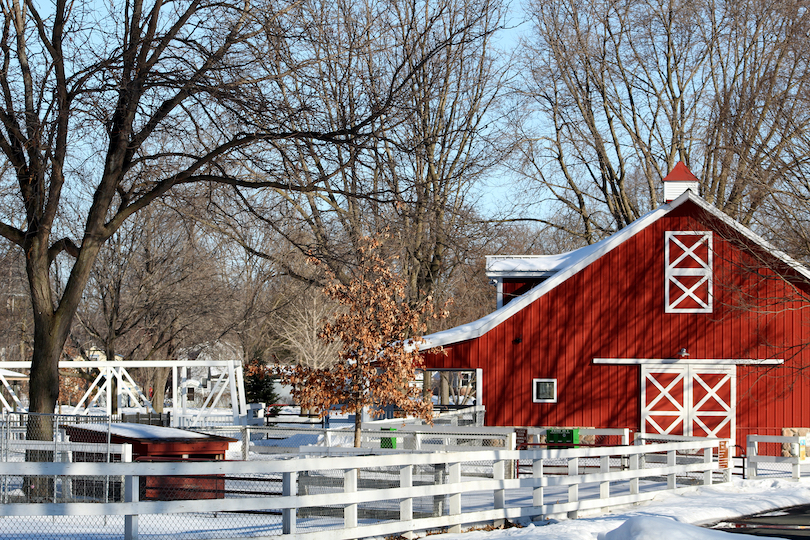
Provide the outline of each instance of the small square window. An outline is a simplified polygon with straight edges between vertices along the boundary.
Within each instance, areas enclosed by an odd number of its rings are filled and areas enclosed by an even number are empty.
[[[557,403],[557,383],[556,379],[533,379],[533,403]]]

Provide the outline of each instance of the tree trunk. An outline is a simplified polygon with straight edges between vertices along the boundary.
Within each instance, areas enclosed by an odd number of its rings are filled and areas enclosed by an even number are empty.
[[[112,415],[116,415],[119,413],[118,400],[118,378],[114,376],[109,380],[108,395],[111,402],[109,405],[110,409]],[[112,340],[109,340],[105,345],[104,349],[105,356],[107,361],[115,361],[115,348]]]
[[[445,371],[440,373],[440,405],[449,405],[450,401],[450,388],[449,373]]]
[[[163,367],[161,368],[155,368],[150,377],[149,382],[153,392],[151,399],[152,406],[156,412],[163,413],[164,409],[165,393],[166,384],[171,368]]]
[[[354,448],[361,448],[362,438],[362,430],[361,432],[363,410],[362,407],[356,411],[355,416],[354,442]]]
[[[26,429],[26,440],[53,440],[54,432],[54,410],[58,399],[59,385],[58,362],[67,333],[62,338],[56,333],[50,333],[45,329],[40,317],[35,316],[35,340],[30,377],[29,394],[30,403]],[[53,481],[51,477],[33,476],[24,478],[25,493],[28,502],[43,502],[49,500],[53,490]],[[34,450],[27,450],[25,460],[31,462],[52,462],[54,457],[52,451]]]
[[[362,399],[357,395],[354,403],[355,413],[355,419],[354,442],[354,447],[359,449],[362,445],[362,430],[361,432],[364,407],[363,406]]]
[[[50,415],[54,413],[59,393],[59,382],[58,363],[67,334],[60,339],[57,333],[48,332],[48,328],[42,328],[45,324],[35,322],[35,337],[30,375],[29,396],[29,412]],[[29,421],[27,435],[28,440],[52,440],[52,420],[46,417],[37,417],[41,420]]]
[[[42,231],[40,235],[33,238],[26,247],[26,271],[29,283],[33,313],[34,331],[29,397],[30,401],[29,412],[53,415],[59,394],[59,379],[58,364],[92,266],[100,249],[98,242],[85,237],[81,250],[75,260],[69,277],[57,305],[51,283],[50,268],[51,263],[48,251],[48,231]],[[52,430],[29,425],[29,435],[35,440],[50,440],[53,435]]]

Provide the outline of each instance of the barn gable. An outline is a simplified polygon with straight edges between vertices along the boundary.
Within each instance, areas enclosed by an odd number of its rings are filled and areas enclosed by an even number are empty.
[[[810,366],[810,358],[802,348],[810,342],[806,318],[809,271],[691,192],[686,192],[603,241],[556,258],[556,267],[541,283],[489,315],[472,323],[427,336],[425,346],[443,346],[445,354],[426,354],[427,369],[481,369],[483,376],[483,403],[487,409],[487,424],[502,425],[625,427],[643,431],[739,437],[749,433],[775,434],[783,427],[810,426],[810,411],[801,405],[810,399],[810,386],[795,370]]]

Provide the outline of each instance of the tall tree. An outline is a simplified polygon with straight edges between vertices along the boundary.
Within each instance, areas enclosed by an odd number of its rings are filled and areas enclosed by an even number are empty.
[[[361,39],[372,42],[385,30],[386,44],[410,39],[414,31],[430,36],[426,49],[410,51],[362,76],[332,72],[333,61],[364,53],[351,42],[339,40],[329,52],[324,49],[322,23],[339,35],[339,27],[320,18],[329,3],[262,0],[258,2],[189,0],[167,3],[157,0],[121,0],[99,4],[57,0],[44,11],[32,0],[3,0],[0,46],[0,150],[6,161],[2,168],[2,206],[11,210],[0,221],[0,234],[24,251],[33,314],[34,338],[31,377],[31,411],[52,413],[58,394],[58,360],[101,246],[129,219],[172,190],[202,182],[219,182],[234,186],[307,192],[316,188],[313,184],[287,181],[285,143],[300,140],[336,148],[361,144],[399,116],[399,97],[417,67],[461,35],[455,30],[434,38],[430,28],[415,28],[389,18],[396,6],[382,1],[358,29]],[[332,122],[336,104],[323,102],[318,91],[324,78],[331,80],[345,103],[351,101],[356,113],[342,122]],[[57,256],[71,259],[62,285],[54,287],[52,265]],[[71,236],[71,223],[81,223],[81,233]],[[289,95],[300,96],[291,108]]]
[[[695,2],[658,2],[647,0],[580,2],[576,0],[535,0],[527,8],[533,23],[524,51],[520,128],[523,141],[519,169],[547,205],[543,220],[580,238],[581,243],[592,243],[632,222],[661,201],[661,180],[678,161],[684,161],[702,181],[701,195],[747,226],[765,226],[769,199],[807,174],[808,150],[805,133],[810,125],[808,55],[810,14],[803,5],[779,0],[702,0]]]
[[[338,77],[366,77],[382,66],[406,61],[412,75],[397,102],[410,113],[379,132],[381,136],[363,147],[339,148],[326,147],[313,139],[300,139],[290,146],[283,165],[286,173],[302,185],[314,185],[320,189],[308,192],[283,190],[242,196],[242,208],[216,207],[223,212],[216,220],[234,219],[233,229],[244,231],[244,223],[260,219],[307,255],[321,259],[341,279],[350,279],[345,266],[354,262],[361,237],[387,229],[394,231],[384,248],[400,258],[400,271],[407,281],[407,300],[416,306],[425,296],[441,294],[442,281],[465,261],[465,251],[486,229],[477,225],[476,192],[483,177],[494,168],[504,153],[498,131],[498,107],[504,87],[505,67],[493,42],[503,24],[503,6],[498,0],[440,0],[397,4],[386,16],[393,30],[381,43],[364,38],[363,28],[369,18],[375,16],[373,4],[339,0],[323,13],[324,20],[336,21],[342,32],[332,37],[333,28],[322,22],[324,55],[334,59],[322,84],[315,89],[321,101],[332,104],[328,121],[334,126],[357,122],[364,112],[359,101],[343,99],[343,89],[332,82]],[[335,49],[344,40],[366,50],[362,55],[340,57]],[[294,110],[305,106],[301,94],[289,94],[287,106]],[[437,36],[445,45],[427,59]],[[252,249],[262,251],[245,236],[240,238]],[[417,29],[408,36],[400,34],[408,26]],[[378,193],[372,198],[356,196],[365,193]]]

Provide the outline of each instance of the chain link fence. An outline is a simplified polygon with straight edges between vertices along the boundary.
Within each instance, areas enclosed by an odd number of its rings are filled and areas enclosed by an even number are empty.
[[[60,415],[40,415],[5,413],[0,421],[0,457],[3,462],[51,462],[56,463],[79,462],[120,462],[125,452],[121,445],[112,445],[108,436],[94,443],[80,443],[70,442],[65,431],[66,427],[76,425],[99,424],[109,426],[108,417]],[[0,480],[0,499],[3,503],[26,502],[108,502],[121,500],[121,480],[116,478],[88,476],[80,478],[40,477],[17,475],[5,475]]]

